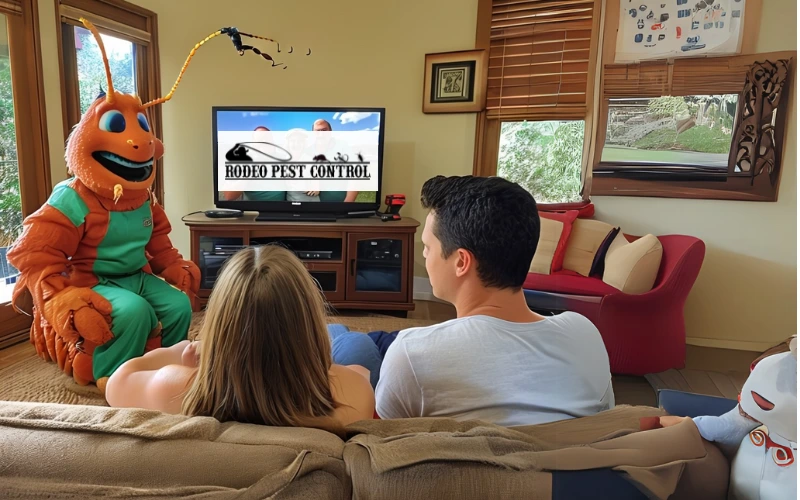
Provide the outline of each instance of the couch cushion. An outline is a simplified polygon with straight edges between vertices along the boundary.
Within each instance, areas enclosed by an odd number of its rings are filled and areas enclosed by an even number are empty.
[[[337,436],[318,429],[272,427],[235,423],[221,423],[210,417],[189,417],[144,410],[36,403],[0,402],[0,435],[2,439],[0,458],[0,480],[6,493],[12,487],[37,494],[51,491],[55,494],[49,498],[63,498],[56,493],[70,494],[70,498],[94,495],[120,495],[136,492],[138,497],[174,497],[190,494],[207,494],[202,498],[242,498],[266,498],[280,491],[286,498],[305,495],[309,498],[349,498],[350,485],[342,458],[343,442]]]
[[[656,279],[662,258],[663,248],[657,237],[651,234],[646,235],[632,242],[628,242],[624,235],[618,234],[610,246],[606,256],[603,282],[627,294],[644,294],[652,289]]]
[[[572,225],[579,213],[576,209],[560,213],[554,213],[540,212],[540,220],[545,219],[555,221],[562,223],[561,232],[556,242],[556,246],[551,265],[551,272],[557,272],[561,270],[563,266],[563,262],[568,240],[572,229]],[[554,239],[555,233],[551,231],[545,234],[545,238]],[[542,235],[540,229],[540,245],[542,240]],[[550,246],[546,244],[546,249]]]
[[[595,256],[608,234],[613,230],[613,226],[602,221],[586,219],[578,219],[574,221],[564,256],[563,269],[574,271],[583,276],[589,277]]]
[[[540,217],[540,235],[536,251],[529,267],[529,272],[546,275],[550,274],[554,258],[563,230],[564,226],[563,222],[543,217]]]
[[[639,433],[639,418],[665,414],[663,410],[647,407],[620,406],[593,416],[525,427],[505,428],[479,421],[456,422],[450,419],[407,419],[357,422],[347,429],[355,435],[345,444],[344,459],[351,474],[354,498],[385,499],[404,498],[409,499],[436,498],[440,499],[515,498],[550,499],[552,483],[551,471],[608,468],[621,471],[651,498],[667,498],[678,489],[690,495],[680,498],[708,498],[723,499],[727,490],[728,466],[725,457],[710,444],[704,443],[692,421],[687,421],[672,427]],[[689,490],[680,486],[681,478],[688,469],[700,467],[707,480]]]
[[[545,275],[529,273],[523,285],[524,289],[573,295],[603,296],[620,292],[615,288],[605,283],[600,279],[596,278],[571,275],[569,271],[562,271],[562,272]]]

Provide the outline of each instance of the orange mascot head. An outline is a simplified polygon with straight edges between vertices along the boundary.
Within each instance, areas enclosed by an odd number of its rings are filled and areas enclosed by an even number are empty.
[[[143,105],[138,97],[127,95],[114,91],[109,79],[109,93],[100,95],[83,116],[71,135],[66,148],[66,158],[72,172],[91,190],[103,197],[118,199],[127,195],[139,195],[151,187],[155,178],[155,161],[162,157],[164,150],[163,144],[153,133]]]

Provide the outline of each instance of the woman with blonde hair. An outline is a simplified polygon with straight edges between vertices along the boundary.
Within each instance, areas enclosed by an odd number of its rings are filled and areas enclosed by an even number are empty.
[[[211,294],[198,342],[185,341],[172,347],[157,349],[123,364],[110,378],[106,387],[106,398],[111,406],[144,408],[197,416],[210,416],[219,420],[279,426],[316,427],[335,430],[354,421],[372,418],[374,413],[374,394],[367,369],[357,366],[344,366],[333,364],[323,298],[313,279],[293,252],[278,246],[249,247],[238,252],[225,263]]]

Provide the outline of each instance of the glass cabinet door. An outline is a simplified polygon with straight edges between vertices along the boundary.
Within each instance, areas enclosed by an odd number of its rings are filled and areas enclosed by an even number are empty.
[[[395,302],[403,302],[407,301],[408,286],[407,269],[409,257],[408,252],[408,235],[363,235],[349,234],[349,251],[347,300],[361,300]]]
[[[303,263],[320,289],[324,293],[326,301],[333,302],[345,300],[345,290],[344,265],[332,263],[306,262]]]

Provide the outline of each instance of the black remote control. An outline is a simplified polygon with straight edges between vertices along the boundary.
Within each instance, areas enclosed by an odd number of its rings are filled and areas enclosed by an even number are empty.
[[[244,212],[240,210],[228,209],[217,209],[213,210],[208,210],[204,212],[204,215],[209,218],[237,218],[243,216]]]

